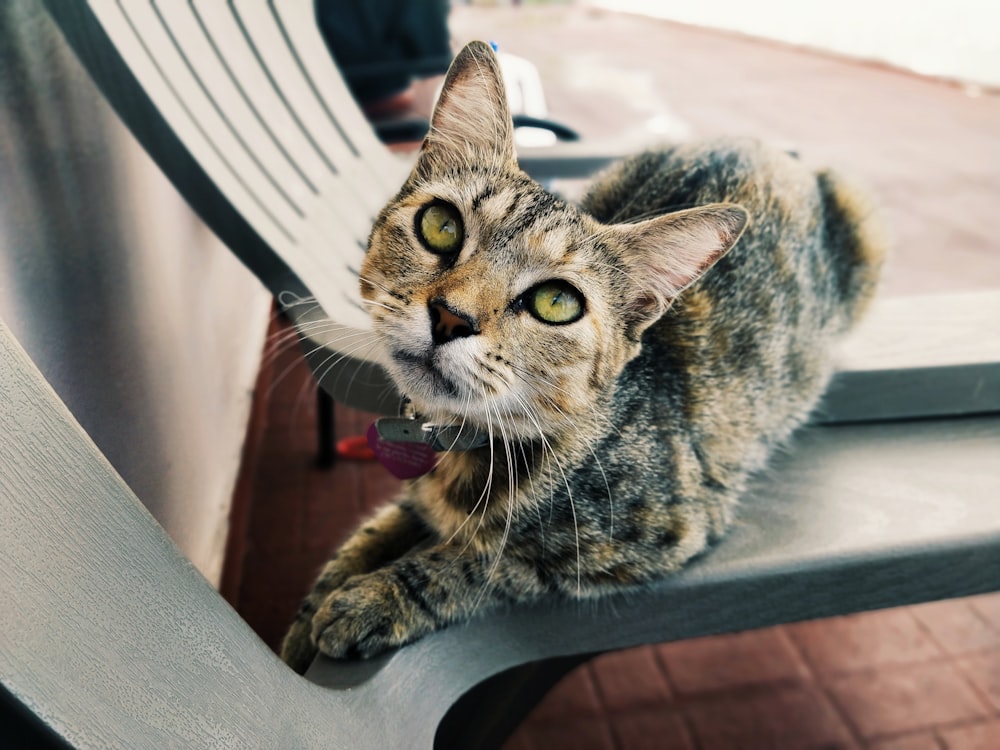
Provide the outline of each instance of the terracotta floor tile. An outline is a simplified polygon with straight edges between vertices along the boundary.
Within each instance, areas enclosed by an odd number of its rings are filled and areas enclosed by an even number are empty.
[[[289,597],[302,597],[326,560],[326,554],[315,551],[308,555],[299,550],[284,555],[264,554],[254,548],[248,556],[244,570],[245,580],[250,583],[245,584],[241,597],[260,599],[264,596]]]
[[[292,433],[298,433],[292,439],[304,447],[314,447],[316,433],[314,429],[316,424],[315,397],[315,386],[311,381],[306,386],[306,372],[298,368],[289,374],[284,379],[287,386],[297,388],[295,393],[284,393],[280,388],[274,392],[268,417],[270,430],[277,437],[288,439]],[[303,388],[309,388],[309,394],[299,391]],[[308,426],[309,430],[303,430],[302,426]]]
[[[946,750],[997,750],[1000,746],[1000,720],[991,720],[974,724],[942,730],[940,735]]]
[[[928,636],[906,608],[899,608],[788,625],[785,629],[808,663],[822,676],[881,666],[915,663],[942,656],[942,651]]]
[[[807,678],[809,673],[795,649],[789,642],[786,634],[779,627],[696,639],[659,645],[657,649],[666,667],[668,677],[679,694],[695,694],[769,682],[794,681]]]
[[[988,594],[970,598],[969,601],[975,611],[987,620],[995,629],[1000,630],[1000,592]]]
[[[532,735],[525,731],[519,731],[514,732],[506,741],[502,746],[502,750],[537,750]],[[543,748],[538,750],[545,750]]]
[[[611,712],[648,706],[664,706],[670,702],[671,692],[653,648],[648,646],[600,655],[587,665],[597,688],[597,692],[603,706]]]
[[[622,750],[693,750],[694,746],[690,736],[679,714],[668,708],[653,709],[647,708],[614,715],[611,724],[611,730],[616,741],[616,746]]]
[[[247,623],[268,646],[276,652],[285,633],[292,621],[301,601],[299,596],[293,597],[269,597],[265,599],[259,599],[251,598],[246,601],[241,601],[240,610],[241,615]]]
[[[957,662],[959,668],[964,674],[992,705],[996,712],[1000,714],[1000,649],[994,649],[965,657]]]
[[[534,750],[617,750],[608,722],[603,717],[585,716],[574,718],[567,716],[564,721],[554,722],[528,722],[517,730],[504,746],[504,750],[514,750],[518,742],[522,748],[526,745]]]
[[[299,500],[291,500],[286,496],[272,495],[263,491],[256,493],[258,497],[249,520],[248,533],[254,547],[258,554],[267,557],[277,557],[296,553],[303,548],[304,512],[304,504]]]
[[[978,612],[969,600],[948,600],[911,607],[910,611],[929,632],[935,641],[950,654],[957,655],[989,648],[1000,646],[1000,629],[996,629]]]
[[[565,720],[572,721],[581,716],[600,716],[604,713],[591,676],[585,664],[572,671],[554,686],[534,710],[529,715],[526,720],[530,722],[557,722]]]
[[[929,663],[899,667],[889,667],[847,675],[830,681],[828,686],[834,700],[864,738],[873,739],[920,730],[930,729],[941,724],[979,719],[985,717],[986,709],[983,702],[956,668],[946,661],[938,661]]]
[[[271,404],[268,416],[267,430],[262,442],[262,451],[270,458],[279,458],[293,461],[293,467],[311,467],[316,457],[316,435],[313,421],[301,419],[290,414],[288,407]]]
[[[316,548],[331,553],[359,525],[366,514],[361,507],[361,479],[357,471],[339,471],[336,476],[330,476],[331,472],[314,471],[308,476],[304,504],[302,542],[306,549]]]
[[[855,748],[851,734],[837,713],[820,691],[810,686],[800,685],[741,691],[693,701],[682,709],[690,721],[698,747],[704,750],[747,750],[779,748],[783,750],[796,750],[800,748]]]
[[[942,750],[942,744],[933,732],[920,732],[913,734],[909,734],[872,743],[867,746],[868,750]]]

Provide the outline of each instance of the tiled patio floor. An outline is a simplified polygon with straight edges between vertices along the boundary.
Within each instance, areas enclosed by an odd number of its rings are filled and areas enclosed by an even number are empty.
[[[1000,177],[1000,98],[899,73],[733,36],[634,18],[612,17],[572,8],[495,12],[457,7],[452,20],[456,38],[489,37],[536,62],[544,73],[552,113],[596,138],[611,134],[617,121],[679,116],[697,133],[741,132],[792,144],[818,159],[850,164],[876,187],[897,227],[900,246],[886,285],[893,294],[1000,285],[1000,252],[993,221]],[[899,750],[1000,748],[1000,594],[635,649],[601,656],[567,676],[543,701],[508,742],[510,749],[607,748],[871,748]],[[249,509],[248,540],[235,605],[268,644],[275,645],[320,563],[360,516],[393,494],[398,484],[376,464],[344,462],[329,471],[315,468],[314,391],[294,346],[279,351],[272,365],[274,378]],[[370,418],[338,406],[337,434],[362,433]]]

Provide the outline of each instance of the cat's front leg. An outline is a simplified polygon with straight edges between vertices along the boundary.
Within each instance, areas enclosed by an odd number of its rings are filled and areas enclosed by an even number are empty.
[[[499,566],[493,566],[489,556],[478,556],[455,545],[438,545],[401,559],[369,574],[353,577],[343,586],[329,595],[313,617],[312,630],[313,638],[320,651],[335,658],[370,657],[388,649],[403,645],[442,628],[450,622],[467,619],[478,610],[487,610],[499,602],[530,598],[541,593],[538,580],[527,567],[505,558]]]
[[[312,637],[312,624],[314,616],[326,599],[352,577],[368,573],[406,553],[427,540],[430,533],[423,521],[408,502],[403,501],[398,504],[388,506],[349,537],[331,560],[327,562],[309,594],[304,600],[283,640],[280,653],[283,660],[299,673],[303,673],[316,655],[317,650]]]

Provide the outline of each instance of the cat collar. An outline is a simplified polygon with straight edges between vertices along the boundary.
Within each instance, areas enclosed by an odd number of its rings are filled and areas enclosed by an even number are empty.
[[[385,417],[375,421],[374,426],[380,440],[392,442],[424,444],[436,452],[459,451],[468,451],[488,445],[489,439],[487,434],[469,426],[441,425],[423,421],[418,418],[400,417]]]
[[[380,418],[368,428],[367,441],[375,456],[398,479],[412,479],[428,473],[435,468],[439,460],[438,453],[449,451],[465,451],[484,446],[490,441],[488,435],[475,429],[446,425],[438,425],[412,417]]]

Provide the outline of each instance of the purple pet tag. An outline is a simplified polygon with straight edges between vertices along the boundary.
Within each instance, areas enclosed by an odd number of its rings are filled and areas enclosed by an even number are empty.
[[[375,423],[367,429],[367,441],[375,456],[397,479],[409,479],[421,476],[431,471],[437,463],[437,454],[427,443],[417,442],[401,442],[385,440],[379,436]]]

